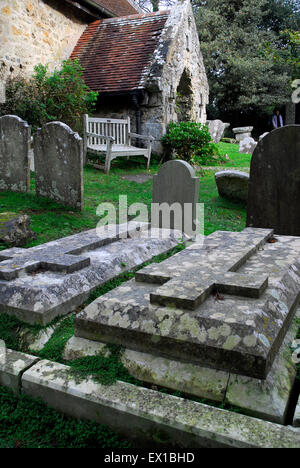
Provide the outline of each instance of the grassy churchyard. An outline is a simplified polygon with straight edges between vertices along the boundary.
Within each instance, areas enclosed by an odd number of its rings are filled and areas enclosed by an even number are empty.
[[[145,173],[144,160],[131,160],[127,163],[116,161],[109,176],[90,166],[84,168],[84,208],[83,212],[75,211],[46,199],[35,197],[33,173],[31,179],[31,192],[27,194],[8,192],[0,192],[0,212],[10,211],[27,214],[31,217],[31,227],[37,234],[36,240],[28,243],[26,247],[37,245],[84,230],[94,228],[99,218],[96,215],[96,207],[103,202],[111,202],[118,206],[119,195],[127,193],[128,205],[135,202],[142,202],[150,206],[152,198],[152,179],[140,184],[123,177]],[[0,447],[99,447],[123,448],[130,447],[130,443],[122,439],[112,431],[105,427],[91,422],[79,421],[57,413],[42,402],[33,400],[26,396],[17,399],[10,390],[0,387]],[[233,203],[219,197],[214,178],[214,173],[221,167],[204,168],[200,181],[200,202],[205,204],[205,234],[207,235],[217,230],[241,231],[245,225],[246,206],[241,203]],[[143,384],[132,377],[119,361],[121,350],[118,346],[110,346],[110,357],[97,356],[81,358],[68,363],[77,374],[92,374],[96,380],[108,384],[118,379],[139,385]],[[0,314],[0,339],[4,340],[8,348],[28,352],[28,343],[24,337],[29,334],[32,339],[43,331],[44,327],[37,325],[31,326],[5,314]],[[74,313],[61,320],[55,320],[49,327],[55,327],[55,331],[45,346],[37,352],[30,349],[30,354],[63,363],[63,350],[66,343],[73,335]],[[229,156],[222,168],[240,168],[248,171],[251,157],[247,154],[238,154],[238,144],[218,143],[220,152]],[[88,303],[134,276],[134,272],[128,272],[100,287],[91,294]],[[153,164],[148,172],[151,176],[159,170],[157,164]],[[167,257],[166,253],[153,261],[162,261]],[[229,407],[233,411],[239,412],[239,408]],[[171,253],[177,252],[183,247],[180,246]],[[1,251],[8,247],[0,244]],[[180,396],[180,392],[171,393]],[[88,304],[86,302],[78,311]],[[210,403],[203,399],[198,401]],[[41,411],[43,415],[41,422],[40,417]],[[160,391],[167,392],[163,387]]]
[[[95,227],[98,220],[96,209],[101,202],[112,202],[117,208],[120,195],[127,194],[129,205],[136,202],[146,203],[149,208],[152,200],[152,183],[151,176],[157,172],[158,166],[154,162],[149,171],[145,170],[144,161],[132,159],[128,162],[116,161],[109,176],[89,165],[84,168],[84,210],[80,212],[63,206],[44,198],[35,197],[34,188],[34,174],[31,174],[31,191],[27,194],[8,192],[0,192],[0,212],[10,211],[27,214],[31,217],[31,227],[38,236],[24,247],[30,247]],[[8,348],[28,353],[35,356],[68,365],[76,377],[92,376],[95,381],[108,386],[118,380],[149,388],[176,396],[187,397],[184,393],[146,384],[132,377],[121,361],[122,346],[107,345],[108,354],[84,357],[68,361],[64,359],[64,349],[68,340],[74,335],[74,316],[98,297],[134,277],[134,271],[129,271],[99,287],[91,294],[88,300],[74,312],[63,318],[56,319],[47,327],[26,324],[11,316],[0,314],[0,339],[4,340]],[[91,422],[76,420],[58,413],[45,405],[42,401],[33,399],[25,395],[17,398],[9,389],[0,386],[0,447],[18,447],[22,448],[35,447],[96,447],[122,449],[131,447],[131,443],[105,426]],[[214,172],[227,168],[233,168],[249,171],[251,155],[238,153],[238,144],[218,143],[220,154],[226,155],[226,161],[223,165],[204,167],[200,175],[200,203],[204,203],[205,236],[217,230],[240,231],[244,229],[246,217],[246,205],[242,203],[234,203],[219,197],[214,178]],[[236,406],[221,404],[192,396],[192,400],[243,414],[248,412]],[[37,342],[44,332],[52,329],[52,333],[46,344],[35,349],[32,343]],[[151,261],[160,262],[185,247],[180,244],[170,253],[160,255]],[[141,174],[150,176],[145,182],[139,183],[127,179]],[[0,250],[8,247],[1,243]]]

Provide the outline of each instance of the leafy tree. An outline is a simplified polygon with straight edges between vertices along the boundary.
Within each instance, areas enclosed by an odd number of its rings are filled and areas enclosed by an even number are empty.
[[[287,62],[273,60],[273,55],[284,45],[283,36],[279,33],[291,24],[300,24],[296,0],[192,0],[203,54],[210,86],[211,104],[209,110],[210,117],[220,117],[234,124],[245,123],[257,118],[259,114],[270,111],[272,107],[286,104],[291,94],[291,70]]]
[[[75,131],[80,131],[82,126],[81,121],[82,114],[91,112],[97,100],[98,94],[89,90],[85,84],[83,78],[83,70],[78,61],[67,60],[63,62],[60,70],[55,70],[51,73],[48,72],[48,66],[40,65],[35,66],[35,72],[31,79],[27,81],[25,78],[19,76],[9,80],[6,86],[6,102],[0,105],[0,115],[9,114],[15,114],[27,121],[35,129],[50,121],[62,121],[67,124]]]

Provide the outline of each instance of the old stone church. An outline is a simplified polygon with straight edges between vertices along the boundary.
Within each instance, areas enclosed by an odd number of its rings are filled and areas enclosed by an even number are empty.
[[[5,83],[8,77],[20,74],[30,76],[38,63],[49,64],[50,70],[60,66],[61,61],[68,58],[78,58],[84,69],[84,78],[87,85],[93,90],[99,92],[99,97],[96,114],[105,117],[131,117],[133,131],[153,135],[157,141],[154,150],[159,151],[160,147],[159,141],[169,122],[187,120],[205,122],[209,90],[197,32],[191,5],[189,0],[179,0],[171,10],[144,14],[133,0],[1,0],[0,11],[0,101],[5,100]]]

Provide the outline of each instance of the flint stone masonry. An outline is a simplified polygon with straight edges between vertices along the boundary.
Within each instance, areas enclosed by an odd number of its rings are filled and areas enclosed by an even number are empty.
[[[19,391],[20,385],[21,377],[24,371],[34,364],[39,361],[39,358],[22,353],[11,350],[6,348],[4,341],[0,340],[0,385],[6,386],[12,390],[16,393]]]
[[[254,128],[250,126],[248,127],[242,127],[234,128],[233,131],[235,135],[235,139],[239,142],[243,140],[243,139],[247,137],[251,137],[251,133],[253,129]]]
[[[31,77],[36,65],[49,63],[50,70],[60,66],[62,61],[69,57],[77,41],[87,26],[86,16],[76,15],[66,2],[59,0],[51,0],[51,4],[42,0],[2,0],[0,10],[0,55],[1,59],[0,82],[0,102],[5,101],[5,84],[7,79],[21,74],[27,78]]]
[[[269,448],[284,447],[289,448],[298,447],[300,443],[300,431],[295,428],[282,426],[177,397],[118,381],[111,386],[104,386],[90,379],[74,378],[73,370],[66,366],[45,360],[37,363],[22,375],[22,389],[24,393],[33,397],[39,397],[50,406],[57,410],[77,418],[92,420],[102,424],[106,424],[126,437],[138,441],[150,440],[153,445],[154,436],[159,431],[160,437],[163,441],[164,446],[199,448],[206,447],[260,447]]]
[[[28,142],[30,139],[30,128],[28,124],[17,116],[11,115],[8,115],[0,117],[0,191],[10,190],[16,192],[28,192],[30,183],[30,171],[28,153]]]
[[[36,192],[38,196],[50,198],[57,202],[83,210],[83,146],[82,139],[66,125],[60,122],[50,122],[37,131],[34,137],[34,155],[36,179]]]
[[[257,145],[257,142],[251,137],[247,137],[240,141],[239,146],[239,153],[250,154],[252,154],[254,150]]]
[[[64,315],[73,310],[87,299],[93,289],[124,272],[141,264],[155,256],[168,251],[177,245],[176,236],[163,236],[163,232],[155,229],[148,231],[148,225],[144,223],[138,224],[133,222],[128,225],[112,226],[105,232],[98,235],[96,230],[90,230],[28,249],[14,248],[1,251],[0,256],[0,311],[11,314],[28,323],[37,323],[46,325],[59,315]],[[133,237],[125,238],[129,232]]]
[[[222,370],[262,379],[266,378],[293,317],[299,300],[300,272],[299,256],[300,240],[291,238],[274,244],[278,246],[274,253],[269,240],[273,234],[273,230],[245,229],[242,233],[216,232],[208,237],[204,245],[194,244],[178,254],[158,265],[150,265],[136,273],[136,278],[99,298],[75,317],[75,336],[103,342],[121,344],[131,349]],[[265,248],[267,255],[262,260],[256,250]],[[254,265],[247,271],[247,262],[253,255]]]
[[[271,132],[267,135],[258,143],[251,160],[247,217],[247,226],[262,228],[273,228],[276,234],[295,236],[300,236],[300,219],[299,214],[300,192],[300,170],[299,166],[300,144],[300,125],[291,125],[282,127]]]
[[[248,197],[249,174],[245,172],[232,170],[226,171],[220,171],[215,173],[215,179],[218,191],[220,197],[223,197],[232,200],[247,201]]]
[[[152,202],[151,223],[153,227],[158,227],[182,230],[187,235],[192,236],[196,228],[197,210],[196,204],[198,203],[200,182],[196,175],[194,170],[187,162],[175,160],[166,162],[159,170],[158,174],[153,176],[153,191]],[[168,204],[168,208],[175,204],[179,204],[179,211],[178,215],[171,213],[171,219],[167,216],[162,216],[161,209],[163,209],[163,204]]]

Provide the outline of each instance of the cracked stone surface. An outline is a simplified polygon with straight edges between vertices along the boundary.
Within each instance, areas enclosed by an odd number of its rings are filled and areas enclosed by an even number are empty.
[[[278,237],[274,243],[267,242],[273,235],[272,230],[246,228],[242,233],[216,232],[207,238],[204,245],[193,244],[183,251],[159,264],[152,264],[136,273],[136,278],[97,299],[75,318],[75,335],[96,341],[120,344],[130,349],[260,379],[266,378],[292,320],[299,301],[300,279],[300,265],[298,261],[300,249],[300,238],[290,237]],[[255,297],[244,294],[240,283],[232,290],[221,294],[216,289],[214,294],[206,295],[206,301],[186,308],[186,299],[194,299],[190,284],[201,296],[203,288],[201,282],[206,275],[212,276],[230,273],[239,278],[249,276],[249,285],[256,278],[264,287],[260,288],[254,285]],[[163,305],[151,300],[151,295],[165,298]],[[266,277],[269,286],[264,289]]]
[[[28,249],[14,248],[0,252],[0,311],[15,315],[24,322],[41,324],[45,325],[60,315],[65,315],[80,305],[86,300],[93,289],[124,272],[141,264],[157,255],[168,251],[177,245],[176,235],[166,236],[163,230],[148,230],[148,224],[131,222],[129,229],[126,224],[117,226],[116,230],[112,225],[107,231],[97,234],[96,230],[90,230]]]
[[[253,447],[273,448],[278,447],[297,447],[300,443],[300,431],[295,428],[282,426],[177,397],[118,381],[109,386],[104,386],[89,379],[84,379],[75,375],[69,367],[45,360],[41,360],[22,375],[22,388],[25,393],[34,397],[39,397],[50,406],[55,409],[82,419],[90,419],[102,424],[106,424],[119,432],[128,436],[128,427],[130,427],[130,437],[138,439],[148,439],[152,440],[158,430],[166,443],[172,444],[177,447]]]
[[[23,372],[30,366],[38,361],[40,359],[33,356],[8,349],[6,349],[5,344],[1,339],[0,341],[0,385],[8,387],[15,392],[19,391],[20,382],[20,378]]]

